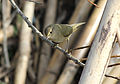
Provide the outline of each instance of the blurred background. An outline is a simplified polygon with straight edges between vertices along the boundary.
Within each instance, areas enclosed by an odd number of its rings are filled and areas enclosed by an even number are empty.
[[[79,67],[78,65],[71,61],[70,61],[59,51],[50,47],[47,43],[41,40],[38,35],[37,35],[32,31],[21,17],[11,5],[11,3],[7,0],[0,0],[0,84],[77,84],[80,78],[83,67]],[[32,23],[39,31],[43,33],[45,27],[49,25],[50,24],[72,24],[82,22],[86,22],[86,24],[82,26],[81,26],[80,30],[76,31],[71,37],[68,44],[66,44],[66,42],[59,45],[60,46],[64,49],[68,45],[68,49],[79,47],[92,45],[91,44],[97,31],[98,26],[107,0],[90,0],[93,2],[97,4],[101,7],[99,8],[98,8],[86,0],[14,0],[15,2]],[[85,64],[85,60],[80,58],[88,56],[87,55],[90,47],[80,50],[72,51],[72,55],[79,59]]]

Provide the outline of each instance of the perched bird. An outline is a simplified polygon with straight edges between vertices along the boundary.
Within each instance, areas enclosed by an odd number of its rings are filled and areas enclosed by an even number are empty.
[[[80,26],[86,23],[84,22],[81,23],[73,24],[68,25],[70,24],[52,24],[46,27],[44,31],[44,33],[49,40],[53,41],[53,42],[58,44],[64,42],[64,40],[68,40],[69,38],[72,34],[74,32],[78,29],[79,29]]]

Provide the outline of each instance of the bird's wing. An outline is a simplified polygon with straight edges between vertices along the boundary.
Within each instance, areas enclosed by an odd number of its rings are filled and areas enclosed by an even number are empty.
[[[65,24],[59,24],[59,26],[61,30],[61,32],[64,37],[68,37],[72,34],[73,30],[72,27]]]
[[[70,24],[68,25],[71,26],[73,28],[73,32],[74,32],[78,29],[79,29],[81,25],[85,24],[85,22],[80,22],[82,23]]]

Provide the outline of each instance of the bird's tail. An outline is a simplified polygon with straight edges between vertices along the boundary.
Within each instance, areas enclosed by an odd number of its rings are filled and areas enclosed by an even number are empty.
[[[74,33],[77,29],[79,29],[81,25],[85,24],[87,22],[83,22],[79,23],[69,25],[72,26],[73,30]]]

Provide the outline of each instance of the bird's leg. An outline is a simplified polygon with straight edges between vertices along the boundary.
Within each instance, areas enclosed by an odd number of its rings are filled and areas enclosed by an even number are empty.
[[[68,52],[69,44],[69,38],[68,40],[67,38],[66,43],[65,51]]]
[[[53,43],[52,48],[54,48],[59,45],[59,44],[52,41],[54,44]]]

